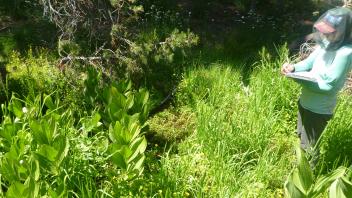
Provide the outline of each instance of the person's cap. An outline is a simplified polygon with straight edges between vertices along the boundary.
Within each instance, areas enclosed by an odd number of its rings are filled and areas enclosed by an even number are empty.
[[[342,17],[340,16],[336,16],[328,14],[324,17],[324,18],[317,22],[314,26],[319,32],[327,34],[328,33],[332,33],[336,31],[336,27],[341,23],[342,19]]]

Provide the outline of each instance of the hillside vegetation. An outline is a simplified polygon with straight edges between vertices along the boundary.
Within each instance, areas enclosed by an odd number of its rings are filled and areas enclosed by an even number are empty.
[[[350,90],[344,90],[340,95],[336,113],[324,133],[320,142],[320,160],[313,170],[308,163],[309,155],[296,148],[299,142],[296,132],[297,109],[300,87],[280,74],[280,67],[287,59],[297,59],[297,48],[305,35],[311,32],[311,24],[323,11],[333,6],[319,1],[264,1],[220,0],[193,1],[111,0],[63,1],[53,0],[31,1],[6,1],[0,5],[0,99],[1,103],[0,140],[0,197],[217,197],[350,197],[352,189],[350,165],[352,161],[351,132],[352,107]]]

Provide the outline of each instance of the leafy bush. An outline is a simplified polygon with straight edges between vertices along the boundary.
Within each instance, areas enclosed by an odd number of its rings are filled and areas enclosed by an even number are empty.
[[[36,14],[40,13],[38,11],[39,6],[38,2],[34,1],[16,0],[11,1],[7,0],[3,0],[0,6],[0,11],[3,14],[9,15],[18,19],[21,19],[29,17],[34,15],[34,13]]]
[[[14,50],[16,46],[16,42],[14,38],[12,37],[4,36],[0,36],[0,62],[5,62],[8,57],[12,52]]]
[[[16,93],[21,98],[30,97],[35,98],[37,94],[43,93],[50,94],[56,91],[63,103],[68,103],[80,105],[79,101],[82,96],[80,93],[83,88],[84,76],[84,71],[77,69],[67,68],[63,71],[57,64],[53,55],[44,50],[39,50],[36,52],[29,50],[25,56],[20,55],[20,53],[14,51],[10,56],[6,65],[6,79],[3,79],[2,94],[2,103],[10,99],[12,92]]]
[[[63,62],[68,68],[72,62],[79,62],[80,58],[86,60],[90,57],[95,57],[98,61],[93,63],[106,71],[104,75],[111,80],[118,80],[126,78],[132,79],[133,83],[137,86],[149,81],[156,82],[160,82],[160,78],[170,79],[175,77],[175,73],[180,73],[183,62],[174,60],[183,60],[189,49],[198,43],[198,37],[190,31],[179,31],[184,28],[168,22],[174,20],[181,20],[181,17],[169,17],[164,24],[156,23],[149,18],[157,18],[152,15],[150,17],[145,15],[141,18],[144,9],[142,5],[149,5],[150,2],[129,1],[125,0],[121,1],[84,1],[78,3],[55,1],[51,2],[47,1],[42,1],[45,13],[49,20],[56,24],[62,35],[58,38],[58,51],[61,58],[68,60],[67,62]],[[52,10],[64,10],[65,14],[58,14]],[[160,16],[162,14],[169,15],[162,11],[157,11],[159,18],[165,18]],[[169,89],[162,87],[157,87],[157,89]],[[91,66],[92,62],[85,62]],[[96,30],[96,26],[101,27]],[[160,75],[160,71],[165,71],[161,74]],[[111,15],[109,18],[104,17]]]
[[[44,52],[40,53],[39,57],[35,57],[30,49],[28,53],[27,57],[21,57],[19,53],[15,52],[12,53],[6,66],[8,82],[9,82],[8,88],[10,93],[13,91],[21,95],[22,96],[26,96],[30,94],[34,94],[38,92],[49,93],[53,92],[59,85],[61,75],[59,69],[51,64],[48,58],[48,54]]]
[[[229,5],[236,6],[236,9],[241,12],[246,13],[250,11],[259,13],[265,15],[269,15],[279,16],[288,13],[294,15],[299,13],[303,13],[314,8],[314,2],[312,1],[299,0],[295,1],[283,0],[279,0],[275,1],[271,0],[260,0],[262,1],[256,0],[194,0],[191,4],[191,10],[194,16],[197,18],[207,17],[207,12],[215,5],[222,5],[226,6]]]
[[[127,74],[128,77],[132,79],[135,84],[140,84],[145,80],[158,88],[159,90],[164,91],[168,88],[170,89],[170,86],[166,88],[159,84],[162,82],[175,82],[175,76],[180,74],[182,70],[183,59],[189,54],[191,48],[198,43],[199,38],[193,33],[189,31],[185,32],[175,29],[170,32],[161,30],[161,32],[156,31],[155,29],[140,34],[137,41],[131,44],[129,55],[122,59],[119,72],[122,74]]]
[[[0,196],[13,197],[19,196],[26,197],[48,196],[53,197],[72,197],[99,196],[107,195],[114,196],[121,195],[121,192],[115,192],[115,188],[123,182],[130,181],[141,175],[143,171],[144,154],[147,142],[143,134],[144,124],[149,111],[148,104],[148,91],[142,90],[132,93],[131,84],[122,84],[109,85],[103,93],[99,91],[99,96],[103,96],[104,101],[97,111],[91,111],[89,116],[80,117],[78,123],[75,117],[75,109],[70,105],[62,104],[58,96],[55,100],[49,95],[39,95],[27,97],[25,101],[14,97],[9,101],[8,105],[2,105],[3,119],[0,130],[0,163],[2,190]],[[96,112],[101,111],[103,116]]]

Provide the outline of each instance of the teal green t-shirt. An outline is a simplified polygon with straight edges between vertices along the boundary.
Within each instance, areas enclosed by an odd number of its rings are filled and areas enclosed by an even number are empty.
[[[351,69],[352,45],[344,46],[335,51],[327,51],[319,47],[306,59],[294,65],[295,72],[306,71],[310,71],[318,81],[316,82],[311,82],[300,80],[296,80],[302,87],[302,92],[300,98],[300,103],[304,108],[316,113],[323,114],[333,114],[337,99],[337,93],[343,88],[348,74]]]

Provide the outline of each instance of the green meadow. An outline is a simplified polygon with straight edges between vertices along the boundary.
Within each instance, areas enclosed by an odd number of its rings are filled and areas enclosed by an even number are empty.
[[[350,87],[341,91],[334,117],[329,123],[319,142],[320,158],[313,170],[309,163],[310,155],[299,149],[299,140],[296,133],[297,105],[301,89],[298,84],[280,74],[281,65],[288,60],[297,60],[298,52],[290,46],[296,38],[311,32],[311,27],[301,25],[300,19],[316,20],[318,13],[332,6],[314,1],[262,1],[212,1],[128,1],[49,1],[33,2],[18,0],[0,5],[0,100],[1,104],[0,135],[0,197],[17,198],[50,198],[79,197],[85,198],[138,197],[221,197],[256,198],[281,197],[304,198],[322,197],[337,198],[352,197],[352,173],[350,168],[352,160],[352,97]]]

